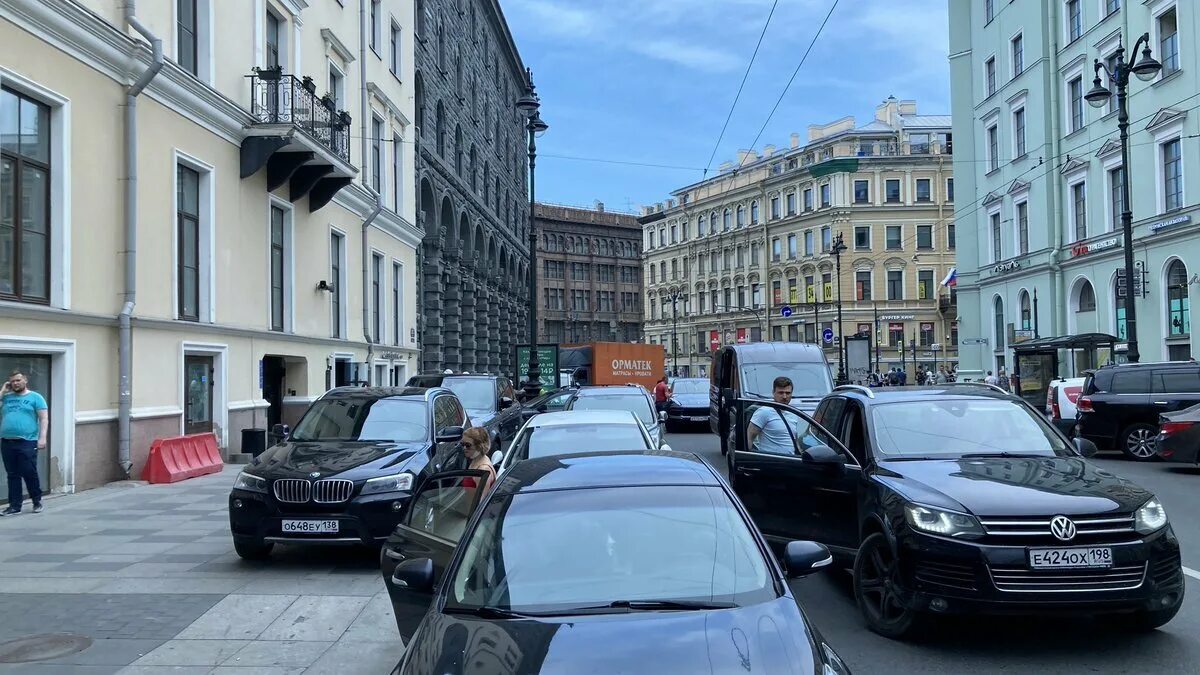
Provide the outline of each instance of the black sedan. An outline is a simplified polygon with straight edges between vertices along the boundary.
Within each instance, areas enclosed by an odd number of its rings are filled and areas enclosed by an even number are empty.
[[[1159,458],[1165,461],[1192,464],[1200,464],[1200,404],[1180,411],[1161,414],[1159,420],[1159,433],[1156,440],[1156,453]]]
[[[672,433],[689,426],[707,425],[709,421],[710,393],[710,381],[706,378],[679,378],[671,381],[671,395],[665,405],[666,419],[666,430]]]
[[[789,591],[785,578],[804,576],[833,562],[826,548],[810,542],[789,542],[782,557],[786,575],[724,481],[705,462],[689,454],[659,453],[598,453],[530,459],[512,467],[478,510],[480,472],[438,473],[420,487],[407,517],[381,552],[381,570],[407,650],[395,673],[435,673],[846,673],[844,664],[809,623]]]
[[[1184,587],[1179,545],[1162,505],[1150,492],[1086,461],[1097,450],[1089,440],[1070,441],[1025,402],[988,385],[956,385],[877,392],[861,387],[840,387],[823,400],[812,418],[783,404],[741,400],[739,413],[760,430],[749,447],[747,434],[740,435],[730,461],[733,487],[769,540],[811,539],[825,544],[854,570],[854,596],[869,628],[894,639],[919,633],[935,615],[980,613],[1104,615],[1103,621],[1134,631],[1154,629],[1172,620],[1182,604]]]
[[[309,407],[290,437],[256,457],[239,475],[229,498],[230,525],[236,552],[245,559],[267,558],[275,544],[377,544],[393,532],[420,476],[432,472],[444,458],[462,457],[457,445],[469,421],[459,400],[447,389],[342,387],[328,392]]]

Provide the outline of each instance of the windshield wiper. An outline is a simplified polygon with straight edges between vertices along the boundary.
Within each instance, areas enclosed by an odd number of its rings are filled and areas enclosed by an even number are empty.
[[[657,610],[704,610],[727,609],[738,607],[735,603],[725,602],[682,600],[617,600],[603,607],[608,608],[652,611]]]
[[[464,614],[476,616],[487,619],[514,619],[527,617],[528,615],[497,607],[484,605],[476,607],[448,606],[444,608],[444,613],[455,614]]]
[[[987,458],[991,457],[1004,458],[1052,458],[1053,455],[1038,454],[1032,453],[1019,453],[1002,451],[1000,452],[986,452],[968,453],[960,455],[961,458]]]

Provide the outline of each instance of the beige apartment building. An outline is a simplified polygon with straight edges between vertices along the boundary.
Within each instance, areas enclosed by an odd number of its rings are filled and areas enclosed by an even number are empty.
[[[889,98],[876,108],[874,119],[860,127],[852,117],[809,127],[806,144],[794,133],[789,147],[741,151],[736,162],[727,162],[713,178],[679,189],[666,202],[646,208],[643,217],[647,340],[667,346],[668,368],[681,376],[707,376],[711,352],[723,345],[765,341],[822,343],[835,374],[838,368],[840,335],[872,338],[872,369],[903,367],[912,375],[916,364],[931,366],[957,362],[957,322],[954,290],[941,285],[954,266],[952,147],[949,115],[918,115],[916,103]],[[837,321],[839,279],[833,245],[840,235],[845,248],[840,255],[841,328]]]
[[[0,0],[0,370],[23,369],[50,403],[50,451],[43,454],[42,478],[54,492],[83,489],[140,472],[153,439],[212,431],[226,454],[241,451],[241,430],[294,422],[307,404],[335,384],[403,382],[417,367],[415,253],[422,234],[414,227],[412,0]]]

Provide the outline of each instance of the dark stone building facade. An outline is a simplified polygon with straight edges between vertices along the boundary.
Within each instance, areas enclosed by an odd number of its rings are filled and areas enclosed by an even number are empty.
[[[447,369],[517,375],[513,366],[516,345],[528,330],[528,248],[527,145],[525,118],[514,105],[527,88],[527,76],[497,0],[417,0],[415,108],[419,133],[417,153],[418,224],[424,230],[420,273],[422,370],[427,372]]]
[[[539,267],[537,296],[540,303],[538,318],[539,341],[563,344],[603,341],[633,342],[642,340],[643,315],[641,301],[643,295],[641,255],[642,229],[636,216],[605,211],[601,203],[594,210],[538,203],[534,212],[539,234],[537,263]]]

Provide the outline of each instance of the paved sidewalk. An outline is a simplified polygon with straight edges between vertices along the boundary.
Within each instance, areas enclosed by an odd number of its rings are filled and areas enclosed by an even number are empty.
[[[167,485],[119,483],[75,495],[47,498],[45,513],[0,517],[0,673],[389,673],[404,652],[373,554],[365,549],[277,547],[269,562],[248,564],[234,554],[227,521],[227,495],[239,467],[230,466],[222,473]],[[23,638],[38,653],[62,645],[59,658],[13,663],[29,656],[11,641]]]

